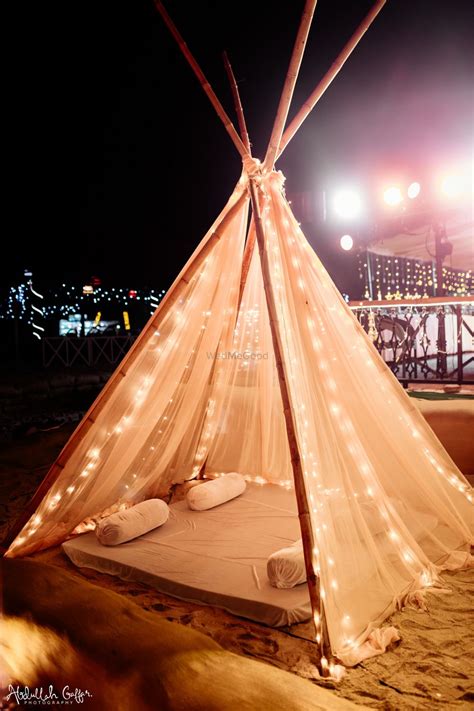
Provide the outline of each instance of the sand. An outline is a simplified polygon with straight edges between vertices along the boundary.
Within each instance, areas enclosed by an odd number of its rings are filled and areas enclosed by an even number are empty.
[[[298,625],[287,629],[275,630],[233,616],[217,608],[202,606],[173,599],[141,585],[127,582],[86,569],[76,569],[57,547],[34,556],[37,561],[54,565],[73,580],[88,580],[104,589],[116,592],[136,605],[158,622],[165,621],[175,623],[176,630],[184,628],[205,634],[220,647],[205,651],[211,656],[183,660],[183,669],[195,668],[193,674],[209,673],[225,650],[237,654],[238,658],[258,660],[312,682],[312,688],[325,687],[331,689],[333,699],[344,699],[373,708],[395,711],[407,709],[472,709],[474,704],[474,647],[472,642],[474,627],[474,570],[443,575],[452,592],[442,595],[428,595],[428,612],[405,610],[392,616],[390,623],[398,627],[402,638],[400,644],[384,654],[347,671],[345,678],[337,684],[322,680],[317,673],[315,647],[310,638],[310,625]],[[34,436],[3,449],[0,464],[4,471],[0,493],[3,503],[0,514],[5,519],[11,518],[25,503],[29,494],[66,438],[68,433],[61,431]],[[224,688],[234,673],[239,678],[253,678],[249,670],[237,669],[236,657],[232,657],[222,682]],[[91,675],[101,679],[102,669],[96,670],[97,660],[89,660]],[[135,670],[139,677],[145,671]],[[258,710],[265,706],[249,706]]]
[[[141,608],[123,596],[90,584],[55,567],[27,559],[3,561],[4,587],[4,611],[7,617],[0,629],[7,651],[4,657],[12,669],[15,665],[14,655],[8,648],[14,638],[29,667],[20,682],[35,686],[49,684],[54,678],[54,688],[60,690],[65,684],[89,692],[83,707],[103,711],[138,708],[142,711],[330,711],[355,711],[355,705],[294,675],[227,651],[209,637],[187,626],[175,624]],[[31,636],[36,638],[36,646],[31,645]]]

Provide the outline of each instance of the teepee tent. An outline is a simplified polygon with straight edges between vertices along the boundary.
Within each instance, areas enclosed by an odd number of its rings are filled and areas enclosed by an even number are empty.
[[[210,478],[239,471],[255,484],[295,489],[316,638],[321,647],[323,671],[327,671],[334,657],[350,665],[369,655],[367,639],[381,648],[387,643],[379,625],[404,601],[438,585],[439,570],[469,565],[473,522],[472,494],[467,482],[374,348],[305,238],[284,195],[284,176],[274,169],[274,162],[385,2],[380,0],[288,129],[283,131],[315,3],[307,2],[264,163],[252,157],[240,105],[234,87],[242,140],[160,3],[156,3],[217,110],[242,157],[244,170],[227,204],[178,277],[157,311],[59,456],[12,535],[7,556],[22,556],[58,543],[86,528],[84,521],[107,510],[165,494],[172,484],[203,475]]]

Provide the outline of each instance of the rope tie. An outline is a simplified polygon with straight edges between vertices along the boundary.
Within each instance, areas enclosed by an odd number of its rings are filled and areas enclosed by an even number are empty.
[[[249,178],[253,178],[261,175],[262,165],[259,159],[253,158],[249,155],[245,155],[243,158],[243,167]]]

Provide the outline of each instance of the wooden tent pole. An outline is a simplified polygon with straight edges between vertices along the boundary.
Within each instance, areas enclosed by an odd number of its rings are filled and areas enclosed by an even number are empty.
[[[306,0],[291,59],[281,96],[268,147],[264,162],[264,170],[268,171],[272,170],[281,141],[283,132],[301,63],[309,31],[317,0]]]
[[[150,333],[154,331],[170,309],[174,305],[193,275],[203,262],[219,240],[222,232],[240,209],[248,197],[247,192],[243,187],[242,193],[226,213],[200,249],[193,254],[173,283],[158,307],[116,370],[112,375],[69,439],[24,510],[7,532],[6,536],[2,542],[2,547],[8,548],[30,518],[49,490],[53,485],[69,459],[96,420],[112,393],[127,374],[131,366],[141,351],[142,345]]]
[[[239,290],[239,308],[236,314],[236,318],[238,317],[238,313],[243,295],[253,254],[256,237],[253,214],[252,216],[249,227],[247,239],[243,256],[240,285]]]
[[[234,105],[237,116],[240,133],[243,143],[248,153],[251,154],[251,147],[244,114],[239,92],[238,87],[227,53],[224,50],[223,55],[223,59],[225,68],[229,81],[234,102]]]
[[[281,155],[304,121],[334,79],[369,27],[375,19],[385,4],[387,0],[378,0],[346,44],[326,74],[321,80],[305,103],[286,129],[281,140],[277,155],[277,159]]]
[[[296,426],[289,387],[286,376],[283,355],[283,348],[278,319],[277,309],[270,274],[270,266],[255,180],[250,178],[250,195],[261,264],[263,282],[278,376],[282,400],[296,495],[303,547],[308,588],[317,638],[320,634],[320,641],[322,657],[326,659],[326,663],[322,662],[321,669],[323,676],[329,675],[328,665],[330,650],[326,626],[324,610],[320,594],[320,578],[315,574],[314,567],[315,548],[310,513],[296,431]]]
[[[234,106],[238,120],[239,128],[243,142],[251,158],[251,147],[238,86],[232,68],[230,61],[226,52],[223,52],[223,58],[224,64],[229,81],[234,102]],[[243,294],[245,287],[255,244],[255,233],[253,217],[252,216],[247,235],[241,271],[241,279],[240,284],[238,306],[236,315],[237,320]]]
[[[248,155],[248,152],[230,119],[204,74],[163,5],[160,0],[155,0],[155,5],[182,52],[198,79],[203,89],[224,125],[233,142],[242,158]]]

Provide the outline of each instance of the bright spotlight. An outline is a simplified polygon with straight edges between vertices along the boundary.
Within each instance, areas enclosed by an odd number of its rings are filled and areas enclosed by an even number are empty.
[[[336,213],[343,218],[355,218],[360,214],[362,206],[360,196],[355,191],[349,190],[342,190],[335,195],[334,202],[334,208]]]
[[[416,198],[419,194],[421,189],[421,187],[419,182],[412,182],[409,186],[407,192],[408,198],[412,199]]]
[[[395,206],[401,203],[402,199],[402,193],[398,187],[390,187],[385,191],[383,196],[385,203],[391,206]]]
[[[463,184],[460,176],[450,175],[444,178],[441,183],[441,190],[445,197],[451,198],[455,198],[460,196],[462,192],[463,188]]]
[[[340,245],[343,250],[348,251],[352,249],[353,245],[353,238],[348,234],[346,234],[341,237],[340,241]]]

